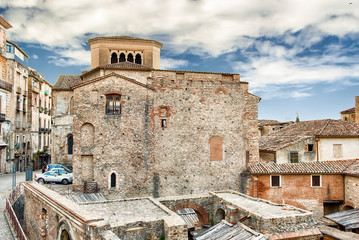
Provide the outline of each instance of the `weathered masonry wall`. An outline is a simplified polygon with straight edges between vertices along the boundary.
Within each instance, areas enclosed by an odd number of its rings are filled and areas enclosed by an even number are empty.
[[[257,105],[259,98],[247,92],[247,84],[240,82],[239,75],[166,71],[129,71],[113,70],[116,74],[105,75],[97,80],[88,80],[89,84],[84,84],[74,89],[74,172],[75,184],[82,184],[86,181],[96,181],[103,192],[119,194],[124,197],[143,196],[161,196],[202,193],[210,190],[239,189],[239,175],[248,163],[256,162],[258,157]],[[121,115],[105,115],[106,95],[109,91],[121,94]],[[115,174],[116,186],[110,187],[111,174]],[[149,84],[144,86],[145,80]]]
[[[344,177],[345,179],[345,202],[344,207],[346,206],[354,208],[359,208],[359,177],[357,176],[350,176],[348,175]]]

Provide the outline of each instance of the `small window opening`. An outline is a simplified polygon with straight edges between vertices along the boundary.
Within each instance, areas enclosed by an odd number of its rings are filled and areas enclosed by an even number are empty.
[[[74,136],[70,135],[68,137],[68,154],[73,154],[73,137]]]
[[[271,187],[280,187],[281,185],[280,176],[271,176]]]
[[[306,145],[308,146],[308,152],[313,152],[314,148],[314,146],[315,145],[311,144]]]
[[[116,175],[117,174],[113,173],[111,175],[111,188],[115,188],[116,186]]]
[[[312,182],[311,180],[312,184],[312,187],[321,187],[321,176],[319,175],[313,175],[312,178]]]
[[[127,58],[127,61],[130,62],[134,62],[134,59],[132,54],[130,53]]]
[[[124,53],[121,53],[120,55],[119,62],[125,62],[126,60],[126,58]]]
[[[111,58],[111,65],[113,63],[117,63],[117,54],[116,53],[112,53]]]
[[[167,126],[167,124],[166,119],[162,119],[161,122],[161,126],[162,128],[166,128]]]
[[[137,54],[135,58],[135,63],[140,64],[142,64],[141,55],[139,54]]]

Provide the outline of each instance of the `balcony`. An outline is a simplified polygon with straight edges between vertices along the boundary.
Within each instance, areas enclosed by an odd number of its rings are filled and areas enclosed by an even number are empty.
[[[16,93],[21,94],[21,87],[18,86],[16,89]]]
[[[5,80],[0,80],[0,88],[11,92],[13,87],[13,85],[9,83],[4,81]]]
[[[32,91],[36,93],[39,93],[40,91],[41,90],[37,87],[33,86]]]
[[[5,114],[1,114],[0,112],[0,123],[5,121],[6,119]]]
[[[49,93],[49,91],[47,90],[43,93],[47,96]]]

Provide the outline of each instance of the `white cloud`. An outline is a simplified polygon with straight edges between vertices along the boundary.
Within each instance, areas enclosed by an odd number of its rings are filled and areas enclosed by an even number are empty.
[[[359,0],[350,0],[354,4],[349,5],[347,1],[329,0],[313,0],[309,1],[297,0],[282,1],[278,0],[224,0],[220,1],[214,0],[185,1],[171,0],[140,0],[136,1],[126,0],[75,0],[48,1],[40,0],[1,0],[0,8],[5,8],[3,16],[14,27],[8,31],[9,39],[20,42],[37,43],[46,48],[54,51],[56,55],[51,57],[50,62],[58,66],[89,65],[90,57],[86,42],[88,38],[101,35],[129,35],[148,38],[156,36],[156,40],[165,42],[167,48],[173,55],[189,51],[202,57],[216,57],[222,54],[231,54],[241,49],[241,53],[246,54],[247,62],[232,63],[235,71],[241,73],[243,80],[251,82],[250,87],[255,91],[270,96],[282,96],[304,97],[310,94],[303,91],[290,91],[289,95],[281,88],[272,88],[270,95],[266,92],[267,86],[285,84],[293,85],[340,81],[345,78],[358,78],[359,66],[356,58],[337,53],[343,51],[342,46],[334,44],[326,49],[323,56],[313,53],[308,57],[297,56],[329,35],[340,37],[351,35],[357,39],[359,34]],[[184,60],[177,60],[170,58],[161,59],[163,68],[185,67],[188,63]],[[258,40],[262,38],[267,39],[281,39],[281,44],[268,40]],[[253,46],[258,52],[247,51]],[[352,64],[350,71],[344,64]]]
[[[34,54],[32,56],[33,59],[38,59],[39,58],[38,55]]]
[[[188,65],[188,61],[186,60],[180,60],[169,58],[161,58],[161,69],[175,69],[179,67],[184,67]]]

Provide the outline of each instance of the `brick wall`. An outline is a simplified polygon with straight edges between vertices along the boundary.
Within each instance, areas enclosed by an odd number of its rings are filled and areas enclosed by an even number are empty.
[[[345,176],[345,204],[343,205],[349,206],[353,208],[359,208],[359,177],[355,176],[351,176],[347,175],[349,176]]]

